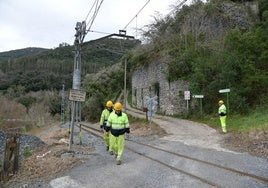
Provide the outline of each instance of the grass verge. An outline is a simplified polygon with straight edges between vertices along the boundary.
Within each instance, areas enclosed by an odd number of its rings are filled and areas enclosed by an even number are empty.
[[[227,117],[227,128],[237,133],[247,133],[253,131],[259,130],[260,131],[268,132],[268,105],[260,107],[259,107],[253,110],[252,110],[247,114],[242,114],[244,115],[238,114],[229,114]],[[204,115],[203,119],[194,119],[194,121],[198,121],[207,124],[211,126],[220,126],[220,122],[219,117],[215,116]]]

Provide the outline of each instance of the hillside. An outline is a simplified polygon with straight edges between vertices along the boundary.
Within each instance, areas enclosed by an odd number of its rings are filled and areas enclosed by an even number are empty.
[[[164,113],[171,108],[179,109],[185,102],[183,91],[188,90],[193,94],[197,94],[204,95],[203,104],[203,111],[208,114],[215,113],[215,104],[221,99],[227,100],[225,95],[219,93],[220,89],[228,88],[231,90],[229,102],[232,113],[246,113],[257,106],[261,106],[267,102],[268,84],[268,60],[267,55],[268,49],[267,26],[268,21],[267,17],[268,5],[268,1],[248,1],[244,2],[240,1],[215,0],[208,3],[198,1],[190,6],[184,6],[180,9],[178,8],[176,14],[167,16],[163,18],[157,18],[144,34],[149,42],[133,52],[129,59],[133,71],[140,69],[134,73],[140,78],[135,80],[133,91],[137,96],[134,100],[139,103],[139,109],[143,103],[141,93],[148,95],[162,94],[161,99],[158,98],[158,111]],[[196,100],[191,100],[189,105],[193,115],[199,115],[200,106]],[[149,68],[157,66],[162,67],[163,71],[154,77],[148,73]],[[183,88],[176,82],[188,82],[188,85]],[[142,78],[148,79],[147,84],[142,84]],[[149,76],[145,76],[146,70]]]
[[[90,116],[89,120],[96,120],[103,106],[104,101],[115,98],[124,86],[124,68],[121,63],[128,59],[127,70],[127,88],[131,91],[131,76],[137,67],[146,68],[151,63],[159,62],[167,67],[161,74],[165,77],[167,88],[180,79],[189,83],[188,89],[193,93],[204,94],[203,106],[204,114],[215,114],[215,106],[220,97],[226,97],[218,94],[219,89],[228,88],[232,91],[230,101],[232,113],[246,114],[250,110],[262,105],[267,101],[268,84],[267,69],[268,54],[267,29],[268,21],[267,12],[268,2],[262,0],[246,2],[236,1],[212,0],[208,3],[197,0],[195,4],[188,6],[178,7],[174,14],[161,18],[155,18],[155,20],[143,34],[146,43],[140,45],[140,41],[111,38],[100,40],[85,42],[82,48],[82,68],[83,88],[87,93],[87,98],[82,111],[84,117]],[[73,68],[73,46],[66,46],[50,50],[48,50],[37,55],[17,58],[9,61],[0,61],[0,89],[4,95],[12,99],[18,98],[33,91],[35,92],[48,90],[53,91],[60,91],[64,82],[66,90],[71,88]],[[199,116],[199,107],[197,103],[190,104],[192,114],[186,114]],[[54,102],[53,115],[59,114],[60,95]],[[161,90],[156,83],[146,83],[148,87],[144,89],[152,92],[156,89]],[[175,92],[174,96],[183,98],[182,92]],[[101,71],[94,79],[85,75],[95,74]],[[119,69],[112,66],[118,63]],[[162,58],[166,61],[158,61]],[[173,90],[169,88],[166,92]],[[257,10],[255,5],[259,6]]]
[[[31,48],[27,48],[15,50],[8,51],[4,52],[0,52],[0,62],[3,62],[12,60],[17,58],[24,57],[33,56],[48,50],[49,49],[41,48],[37,48],[33,47]]]
[[[54,90],[52,89],[60,90],[64,82],[67,88],[71,88],[72,86],[73,58],[74,60],[73,46],[65,46],[49,50],[32,48],[0,53],[0,90],[5,92],[10,88],[16,91],[18,87],[24,88],[25,92],[44,90]],[[85,42],[82,47],[82,74],[96,73],[103,67],[110,66],[119,62],[124,53],[133,48],[140,42],[136,40],[128,40],[112,38],[106,38],[102,40]]]

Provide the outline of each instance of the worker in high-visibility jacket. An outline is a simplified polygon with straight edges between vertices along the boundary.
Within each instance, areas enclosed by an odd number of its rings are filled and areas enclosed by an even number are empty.
[[[104,110],[102,111],[100,121],[100,127],[102,131],[103,129],[103,138],[106,145],[106,151],[110,150],[109,149],[109,130],[107,133],[106,130],[107,128],[106,127],[108,119],[110,115],[113,110],[113,102],[109,100],[109,101],[106,102],[106,106]]]
[[[224,104],[223,100],[219,100],[218,104],[219,106],[218,113],[220,117],[221,126],[222,130],[223,133],[227,133],[226,122],[227,113],[226,112],[226,106]]]
[[[112,155],[114,153],[116,156],[116,164],[119,165],[121,164],[125,145],[125,135],[126,133],[126,137],[129,138],[130,128],[130,127],[127,114],[123,112],[122,111],[122,104],[118,102],[114,104],[114,110],[110,115],[108,119],[107,126],[108,129],[106,130],[110,130],[110,144],[109,151]]]

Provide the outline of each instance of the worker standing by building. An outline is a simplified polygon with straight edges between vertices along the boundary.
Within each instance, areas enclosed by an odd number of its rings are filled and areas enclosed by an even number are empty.
[[[110,101],[107,101],[105,109],[102,111],[100,121],[100,127],[103,131],[103,138],[105,142],[106,146],[106,150],[109,151],[109,130],[107,133],[106,130],[107,128],[106,127],[108,119],[110,115],[113,110],[113,102],[109,100]]]
[[[221,125],[222,131],[223,133],[227,133],[226,124],[226,116],[227,118],[226,110],[226,106],[224,104],[223,100],[219,100],[218,105],[219,103],[218,115],[219,113]]]
[[[114,104],[114,110],[110,115],[108,119],[107,126],[107,130],[110,130],[110,143],[109,152],[112,153],[114,152],[116,156],[116,164],[119,165],[121,164],[122,160],[122,156],[124,151],[125,143],[125,135],[126,133],[126,137],[129,138],[130,128],[127,114],[123,112],[122,111],[122,104],[118,102]]]

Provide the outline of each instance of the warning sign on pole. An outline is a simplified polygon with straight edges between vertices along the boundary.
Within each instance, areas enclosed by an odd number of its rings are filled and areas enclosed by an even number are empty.
[[[71,89],[69,95],[69,100],[73,101],[84,102],[86,97],[86,92],[79,90],[77,90]]]
[[[184,96],[185,100],[190,100],[190,91],[184,91]]]

